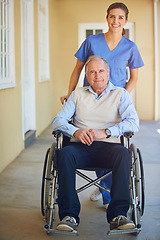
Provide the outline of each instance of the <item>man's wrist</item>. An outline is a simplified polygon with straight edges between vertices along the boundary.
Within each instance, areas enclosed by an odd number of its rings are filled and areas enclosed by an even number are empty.
[[[111,136],[111,131],[107,128],[106,130],[105,128],[106,138],[110,138]]]

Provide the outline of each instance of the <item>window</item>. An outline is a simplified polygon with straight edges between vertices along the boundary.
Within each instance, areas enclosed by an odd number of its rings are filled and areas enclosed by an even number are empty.
[[[48,0],[39,0],[38,3],[38,22],[39,40],[39,81],[41,82],[49,80],[49,39],[48,20]]]
[[[8,88],[16,86],[15,81],[15,63],[14,42],[14,1],[12,0],[0,0],[0,89]]]
[[[86,37],[87,39],[90,35],[102,33],[103,31],[103,29],[86,29]]]

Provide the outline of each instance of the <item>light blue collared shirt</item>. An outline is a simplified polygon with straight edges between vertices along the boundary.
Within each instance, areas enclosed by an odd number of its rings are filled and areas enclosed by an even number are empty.
[[[124,89],[121,96],[120,102],[118,106],[118,109],[122,122],[118,123],[113,126],[108,128],[111,132],[111,136],[113,137],[117,137],[117,138],[125,133],[130,131],[133,132],[137,132],[139,128],[139,120],[134,106],[132,102],[130,94]],[[78,128],[69,123],[71,121],[74,114],[76,110],[76,105],[74,101],[74,95],[75,91],[73,91],[69,98],[61,110],[53,120],[52,124],[54,130],[58,130],[62,131],[66,136],[73,137],[73,135],[78,129]],[[110,82],[108,82],[107,88],[102,92],[100,96],[97,95],[93,90],[91,86],[87,88],[85,88],[86,91],[90,91],[91,94],[94,94],[96,100],[98,101],[103,95],[112,90],[118,88],[115,86]]]

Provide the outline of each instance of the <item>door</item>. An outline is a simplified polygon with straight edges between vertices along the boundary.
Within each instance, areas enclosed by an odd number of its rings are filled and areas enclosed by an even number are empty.
[[[33,0],[21,0],[21,54],[22,80],[22,105],[23,133],[23,140],[25,137],[25,133],[31,130],[35,130],[36,129],[35,118],[35,80],[34,59],[34,26],[33,5]]]

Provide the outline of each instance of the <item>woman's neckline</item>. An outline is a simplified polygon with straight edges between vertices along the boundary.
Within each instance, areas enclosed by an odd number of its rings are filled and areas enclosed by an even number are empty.
[[[123,37],[122,34],[120,37],[116,37],[118,38],[114,40],[111,36],[110,38],[108,34],[107,33],[109,32],[105,33],[104,32],[104,37],[109,50],[112,52],[113,51],[117,48],[121,41]]]

